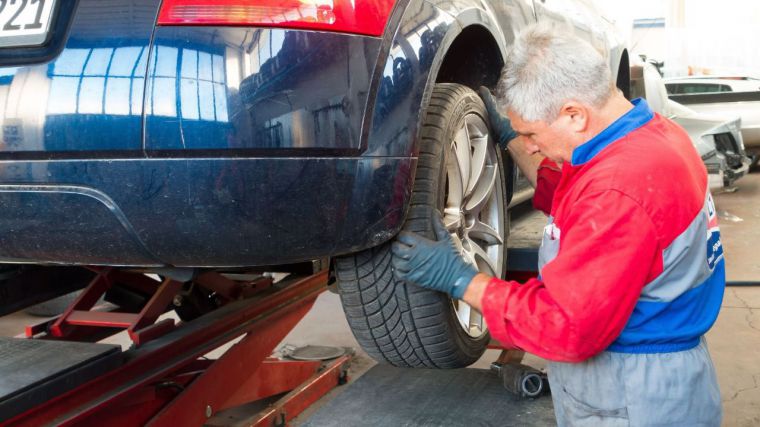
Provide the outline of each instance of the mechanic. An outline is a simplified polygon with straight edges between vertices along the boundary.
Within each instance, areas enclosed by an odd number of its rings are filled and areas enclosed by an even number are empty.
[[[719,426],[723,414],[714,368],[703,335],[717,318],[725,285],[723,252],[705,168],[685,131],[671,121],[654,113],[643,99],[630,102],[615,87],[605,60],[588,42],[547,27],[533,26],[518,35],[509,53],[498,84],[500,111],[487,89],[481,88],[495,138],[507,146],[512,157],[535,187],[534,206],[549,215],[539,254],[539,277],[522,284],[481,274],[463,258],[437,212],[432,219],[437,241],[411,233],[402,233],[392,247],[395,277],[452,295],[482,312],[492,336],[508,348],[519,348],[549,360],[548,371],[556,417],[560,426],[674,425],[683,426]]]

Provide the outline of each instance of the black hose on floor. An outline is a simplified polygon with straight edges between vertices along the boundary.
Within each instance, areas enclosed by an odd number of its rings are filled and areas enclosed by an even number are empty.
[[[726,287],[747,287],[760,286],[760,281],[730,281],[726,282]]]

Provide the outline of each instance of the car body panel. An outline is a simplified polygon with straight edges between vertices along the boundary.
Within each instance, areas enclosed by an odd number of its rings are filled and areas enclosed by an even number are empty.
[[[0,215],[0,259],[4,262],[128,265],[157,265],[225,267],[281,263],[284,258],[294,262],[349,252],[374,245],[387,238],[385,230],[400,227],[406,200],[401,183],[407,181],[414,159],[326,159],[311,158],[201,159],[175,159],[44,161],[17,161],[0,164],[0,203],[7,207]],[[76,177],[76,184],[68,184]]]
[[[672,111],[677,111],[672,119],[687,131],[700,152],[710,175],[718,175],[721,179],[713,179],[716,187],[732,186],[737,180],[747,174],[752,160],[746,156],[744,149],[741,131],[741,120],[738,116],[731,119],[716,117],[698,113],[670,100]]]
[[[602,20],[598,19],[598,15],[595,11],[594,6],[587,2],[582,0],[551,0],[547,1],[535,1],[536,14],[539,21],[549,21],[563,25],[571,31],[577,36],[589,42],[593,46],[607,59],[609,58],[608,44],[606,34],[607,29],[603,27]]]
[[[432,64],[441,60],[435,57],[446,37],[451,38],[451,28],[458,29],[458,25],[453,17],[426,1],[410,3],[393,37],[382,51],[378,62],[377,73],[373,82],[378,90],[370,97],[371,106],[368,110],[367,137],[365,156],[415,156],[417,151],[418,136],[421,125],[423,98],[427,90],[431,90],[434,79],[429,76]],[[422,36],[417,34],[416,29],[424,29],[426,44],[421,44]],[[414,45],[410,38],[418,40]]]
[[[686,103],[687,106],[697,112],[712,115],[739,116],[742,120],[742,126],[741,131],[745,146],[747,149],[756,153],[760,152],[760,96],[758,96],[756,101],[738,101],[716,102],[708,102]],[[679,97],[679,102],[684,101],[683,97]]]
[[[551,22],[571,31],[577,36],[589,42],[610,64],[611,74],[614,79],[620,71],[621,59],[625,53],[626,47],[624,42],[617,32],[613,23],[604,17],[600,9],[592,1],[586,0],[534,0],[536,14],[539,21],[546,22]]]
[[[298,30],[207,27],[158,27],[155,34],[145,103],[146,115],[145,147],[148,152],[160,150],[237,150],[243,155],[289,153],[304,155],[325,153],[357,154],[360,148],[361,126],[371,80],[381,40],[371,37]]]
[[[4,134],[0,157],[0,203],[13,208],[0,214],[0,262],[200,267],[234,267],[279,264],[350,253],[373,247],[391,239],[404,223],[416,167],[418,144],[426,106],[448,51],[464,32],[486,31],[501,58],[519,29],[537,20],[534,0],[514,0],[501,2],[420,0],[396,2],[382,38],[322,31],[245,27],[153,27],[160,0],[82,0],[70,3],[74,16],[61,54],[17,67],[0,69],[0,94]],[[472,79],[473,86],[496,82]],[[615,68],[620,59],[608,54]]]
[[[687,113],[685,108],[679,108],[679,104],[673,102],[671,106],[669,118],[675,121],[691,135],[699,135],[699,138],[692,137],[692,141],[700,156],[704,159],[708,156],[714,154],[716,151],[715,143],[702,137],[706,134],[710,134],[717,128],[725,125],[725,120],[713,120],[702,117],[693,111]]]
[[[518,29],[534,21],[531,2],[523,0],[516,0],[492,4],[489,10],[484,2],[473,0],[454,1],[427,1],[410,3],[389,47],[380,54],[386,56],[379,61],[378,89],[376,98],[371,109],[372,113],[367,141],[366,156],[414,156],[418,148],[419,134],[427,103],[435,83],[438,70],[444,60],[448,48],[460,33],[472,26],[483,27],[494,31],[492,35],[502,55],[513,39]],[[501,22],[500,31],[495,22]]]
[[[0,69],[0,115],[2,119],[3,133],[0,155],[22,153],[29,158],[48,158],[55,152],[95,157],[104,152],[141,151],[142,113],[142,102],[148,50],[158,5],[158,0],[105,1],[95,0],[81,0],[77,2],[61,2],[60,8],[66,11],[75,10],[64,50],[50,62],[20,67],[7,67]]]

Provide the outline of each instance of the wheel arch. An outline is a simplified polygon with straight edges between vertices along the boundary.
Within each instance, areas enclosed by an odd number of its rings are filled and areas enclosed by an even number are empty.
[[[444,12],[437,6],[433,6],[441,15],[445,15],[449,20],[444,34],[438,39],[435,47],[436,51],[427,70],[420,69],[420,72],[426,73],[422,90],[422,95],[419,105],[419,119],[424,118],[435,83],[460,83],[475,90],[482,85],[493,89],[497,82],[506,56],[507,48],[514,38],[518,24],[512,21],[517,18],[509,17],[510,21],[501,26],[492,11],[481,3],[470,0],[452,15],[450,11]],[[421,119],[418,123],[412,142],[412,152],[416,154],[419,148],[419,139],[421,128]],[[472,72],[471,64],[479,64],[478,72]]]
[[[441,60],[440,66],[436,73],[434,83],[459,83],[476,90],[480,86],[485,86],[491,88],[495,87],[504,63],[504,56],[495,38],[486,28],[480,25],[472,25],[462,30],[448,47]]]
[[[520,28],[535,21],[531,15],[511,10],[498,18],[487,4],[473,0],[463,0],[454,4],[438,0],[426,0],[419,2],[409,2],[403,10],[399,9],[398,19],[387,27],[373,75],[373,87],[369,91],[362,128],[362,157],[404,158],[412,161],[408,171],[396,178],[395,186],[397,197],[392,210],[377,221],[370,234],[380,236],[372,241],[373,245],[392,238],[400,229],[408,214],[412,185],[415,180],[416,164],[420,146],[420,132],[434,86],[438,83],[459,83],[474,89],[480,86],[495,87],[506,57],[507,47],[511,44]],[[621,43],[612,42],[609,51],[610,64],[615,77],[621,73],[628,55]],[[513,177],[517,168],[507,161],[504,170]],[[467,68],[474,63],[479,65],[484,57],[485,62],[476,73]],[[620,82],[627,81],[629,73],[620,74]],[[511,200],[512,190],[508,185],[508,200]],[[359,171],[369,176],[373,171]],[[624,93],[630,84],[623,84]]]
[[[514,38],[511,21],[500,27],[493,13],[481,4],[465,0],[468,4],[458,11],[444,10],[432,2],[422,2],[413,7],[411,2],[401,19],[387,30],[383,48],[375,68],[374,87],[370,92],[363,128],[363,156],[403,157],[416,158],[419,152],[422,126],[434,87],[438,83],[459,83],[476,90],[481,85],[494,87],[500,74],[508,40]],[[392,226],[386,221],[376,227],[382,229],[384,238],[373,240],[373,244],[392,238],[400,229],[408,214],[410,198],[416,168],[413,164],[409,173],[399,178],[395,185],[403,196],[399,202]],[[472,63],[474,59],[486,61],[474,77],[468,77],[467,69],[456,62],[465,61]],[[399,111],[407,112],[399,121]]]
[[[618,63],[616,81],[616,87],[621,90],[626,98],[630,100],[631,94],[631,81],[630,62],[628,50],[624,48],[621,53]]]

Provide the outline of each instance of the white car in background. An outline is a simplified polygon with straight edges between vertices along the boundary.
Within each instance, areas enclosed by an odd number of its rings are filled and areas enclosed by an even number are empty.
[[[751,162],[745,151],[741,129],[742,120],[739,116],[721,115],[709,115],[695,111],[668,98],[664,82],[658,71],[651,63],[635,64],[631,69],[631,84],[632,96],[645,98],[653,110],[663,116],[675,121],[687,131],[695,148],[705,163],[709,176],[711,189],[730,187],[748,172]]]
[[[736,181],[747,173],[752,161],[746,154],[743,148],[741,129],[741,118],[726,119],[695,112],[689,108],[670,100],[667,103],[671,119],[683,127],[690,135],[694,144],[709,146],[713,151],[702,157],[708,171],[711,190],[723,187],[731,187]]]
[[[753,92],[760,91],[760,79],[749,77],[728,77],[706,76],[685,76],[687,77],[668,78],[664,80],[667,91],[669,95],[698,94],[728,92]]]
[[[716,114],[741,117],[742,123],[741,131],[744,143],[748,152],[752,153],[755,158],[755,163],[760,153],[760,79],[748,77],[690,76],[665,79],[665,86],[671,100],[681,103],[700,113]]]

